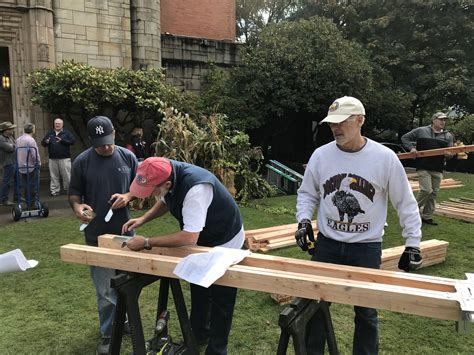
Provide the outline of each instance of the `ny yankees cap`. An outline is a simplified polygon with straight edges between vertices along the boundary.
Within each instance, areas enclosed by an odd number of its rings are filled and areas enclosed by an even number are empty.
[[[329,108],[327,117],[324,118],[320,123],[328,122],[329,123],[339,123],[344,121],[352,115],[365,115],[365,109],[362,103],[356,98],[348,96],[344,96],[335,100]]]
[[[114,144],[114,127],[111,121],[108,117],[104,116],[96,116],[89,120],[87,124],[87,128],[89,139],[91,143],[94,148],[104,145],[109,145]]]
[[[171,162],[167,159],[162,157],[151,157],[144,160],[139,166],[137,170],[136,176],[130,187],[130,193],[134,196],[140,198],[144,198],[151,195],[156,187],[166,181],[170,177],[172,170]]]

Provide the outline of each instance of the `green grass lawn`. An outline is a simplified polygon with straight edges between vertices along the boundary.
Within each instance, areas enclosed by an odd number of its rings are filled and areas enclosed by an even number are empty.
[[[58,218],[34,219],[0,227],[0,254],[19,247],[28,259],[35,259],[39,261],[38,267],[22,273],[0,274],[0,354],[93,354],[99,339],[95,295],[87,266],[62,263],[59,257],[59,246],[69,243],[83,244],[83,236],[79,231],[79,222],[73,218]],[[381,310],[380,314],[380,353],[385,354],[474,354],[474,333],[463,335],[457,334],[453,322],[395,313]],[[246,290],[239,290],[229,348],[229,354],[275,354],[279,337],[278,316],[282,308],[265,293]],[[441,225],[423,227],[423,239],[442,239],[450,242],[446,263],[420,270],[419,273],[465,280],[465,272],[474,272],[474,225],[452,219],[437,217]],[[246,230],[282,224],[294,223],[295,195],[254,201],[241,208]],[[339,349],[343,355],[351,353],[353,329],[353,312],[350,306],[334,304],[331,309]],[[146,337],[151,337],[159,285],[155,284],[145,288],[140,298],[140,307]],[[462,188],[441,190],[438,202],[451,197],[465,197],[474,198],[474,175],[452,173],[446,176],[462,180],[466,186]],[[386,233],[384,240],[384,248],[403,244],[395,211],[390,208]],[[151,222],[138,232],[147,235],[157,235],[175,231],[178,226],[173,218],[166,217],[159,221]],[[295,247],[274,251],[274,255],[305,259],[309,256]],[[171,317],[171,335],[180,338],[176,314],[170,301]],[[126,339],[122,348],[124,353],[129,353],[131,349],[130,340]],[[183,282],[184,295],[188,301],[188,286]]]

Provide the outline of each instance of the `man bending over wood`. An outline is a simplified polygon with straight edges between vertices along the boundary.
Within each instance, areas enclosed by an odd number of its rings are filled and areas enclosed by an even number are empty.
[[[240,249],[244,242],[244,231],[240,211],[232,196],[213,174],[202,168],[190,164],[159,157],[153,157],[145,160],[138,168],[137,175],[129,190],[134,197],[143,198],[153,195],[160,198],[155,205],[141,217],[129,220],[123,227],[124,233],[137,228],[145,223],[163,215],[169,211],[179,222],[181,230],[166,236],[147,238],[138,235],[127,242],[128,249],[137,251],[154,247],[177,247],[187,245],[196,245],[212,247],[217,246]],[[190,322],[198,344],[207,344],[206,354],[227,354],[227,346],[237,292],[236,288],[215,285],[205,288],[191,283],[191,309]]]

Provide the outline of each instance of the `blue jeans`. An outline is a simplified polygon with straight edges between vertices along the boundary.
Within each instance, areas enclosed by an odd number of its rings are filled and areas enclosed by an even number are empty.
[[[343,243],[327,238],[319,232],[316,242],[315,253],[311,259],[314,261],[379,269],[381,262],[381,243]],[[357,355],[368,354],[378,354],[378,347],[379,343],[378,334],[378,318],[376,309],[354,306],[355,316],[355,330],[353,340],[353,354]],[[326,340],[323,321],[319,312],[309,321],[306,336],[306,345],[308,354],[323,354]]]
[[[237,292],[236,288],[212,284],[208,289],[194,284],[190,284],[191,296],[191,308],[190,321],[196,340],[201,343],[209,339],[205,354],[208,355],[223,355],[227,354],[227,348],[228,338],[231,328],[234,308]]]
[[[15,170],[15,166],[12,164],[10,164],[3,167],[4,171],[2,183],[0,190],[0,203],[6,202],[8,200],[11,181],[14,175]]]
[[[110,287],[110,279],[116,275],[116,270],[95,266],[91,266],[90,269],[91,275],[96,291],[97,302],[100,326],[100,332],[103,337],[110,337],[111,335],[114,317],[115,308],[117,301],[117,293],[114,289]]]

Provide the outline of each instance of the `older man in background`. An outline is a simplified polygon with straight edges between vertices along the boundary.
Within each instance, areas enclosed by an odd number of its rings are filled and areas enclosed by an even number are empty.
[[[433,220],[437,196],[439,191],[445,165],[445,158],[452,158],[452,154],[431,157],[417,158],[417,172],[419,179],[420,190],[417,196],[417,200],[422,220],[423,223],[435,226],[439,224]],[[431,125],[416,128],[402,136],[401,140],[405,147],[414,152],[425,150],[452,147],[453,145],[453,136],[445,128],[446,120],[449,118],[443,112],[437,112],[432,117],[432,121]]]
[[[49,159],[50,185],[50,192],[52,196],[56,196],[60,194],[60,181],[62,178],[63,191],[68,192],[71,173],[71,161],[70,146],[75,143],[75,139],[71,132],[64,129],[64,121],[60,118],[56,118],[54,121],[54,129],[47,133],[41,142],[43,146],[48,148]]]

